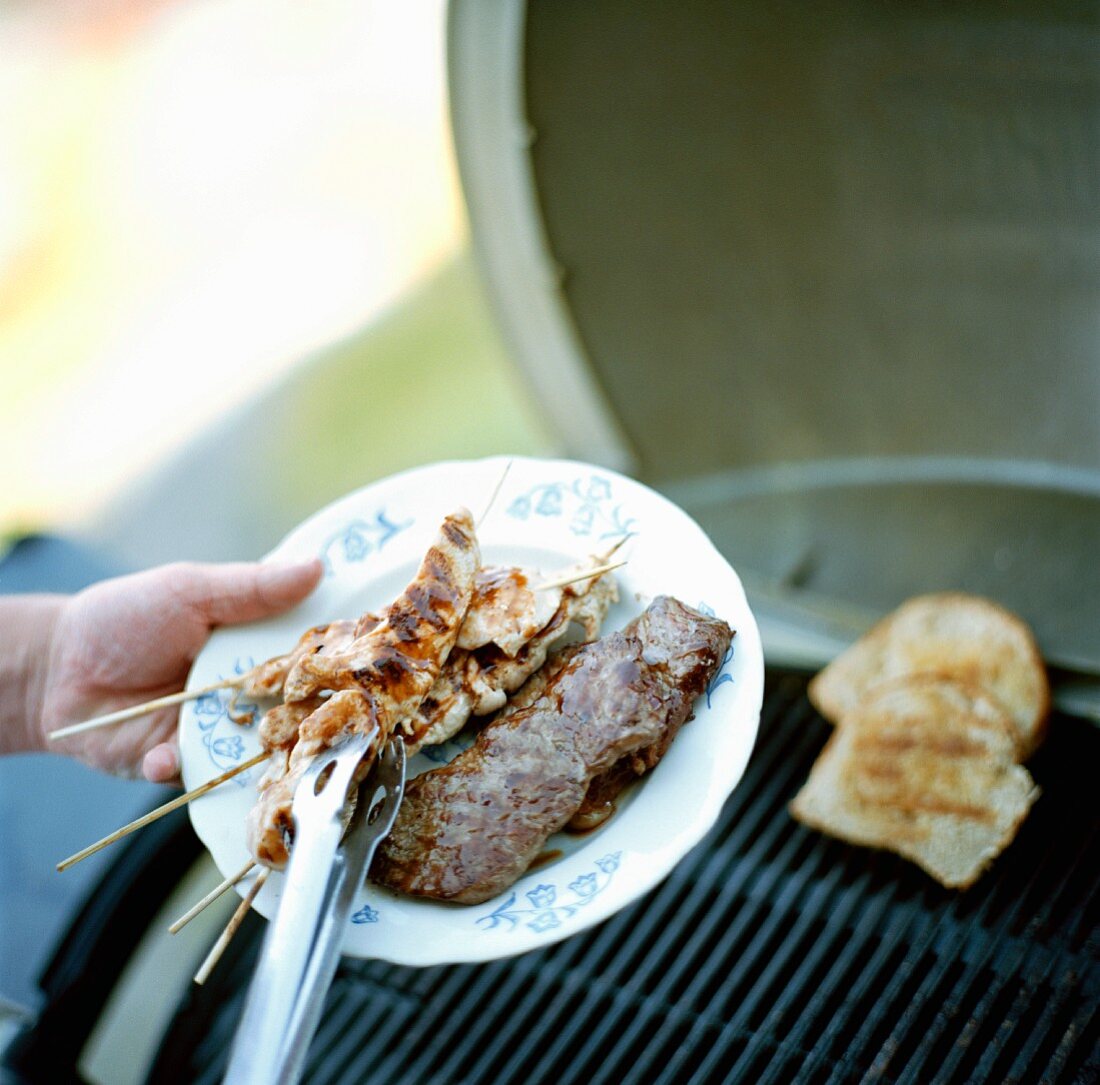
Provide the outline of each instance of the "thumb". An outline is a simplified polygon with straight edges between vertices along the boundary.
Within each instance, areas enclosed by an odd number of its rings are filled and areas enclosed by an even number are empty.
[[[192,565],[184,567],[185,582],[176,584],[176,590],[209,626],[254,621],[277,614],[298,603],[311,593],[321,578],[323,568],[320,561],[316,558],[297,563],[231,563],[215,565]]]

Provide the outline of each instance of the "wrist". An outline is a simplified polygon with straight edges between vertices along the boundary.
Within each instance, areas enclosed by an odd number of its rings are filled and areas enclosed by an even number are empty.
[[[55,595],[11,596],[0,601],[0,722],[0,752],[40,751],[46,749],[43,715],[49,679],[50,661],[54,651],[55,639],[66,597]]]

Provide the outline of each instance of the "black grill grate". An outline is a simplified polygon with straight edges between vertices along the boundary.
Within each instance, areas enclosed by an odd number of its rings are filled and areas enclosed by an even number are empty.
[[[1100,838],[1100,803],[1094,777],[1100,758],[1100,731],[1079,719],[1054,719],[1050,739],[1030,766],[1044,793],[1016,840],[985,878],[963,895],[944,890],[897,857],[847,846],[800,828],[785,811],[830,730],[806,702],[803,677],[770,675],[760,735],[749,769],[710,835],[655,892],[600,926],[548,949],[488,965],[410,969],[378,962],[346,961],[336,977],[305,1074],[311,1085],[462,1083],[705,1085],[720,1082],[1050,1082],[1092,1082],[1100,1078]],[[163,1085],[219,1082],[264,925],[252,916],[205,987],[193,989],[176,1015],[148,1081]],[[72,1013],[45,1016],[72,1031]],[[51,1050],[49,1035],[26,1047]]]
[[[612,1085],[616,1083],[809,1082],[1090,1081],[1100,1072],[1097,1043],[1100,1026],[1097,908],[1100,856],[1095,775],[1100,734],[1080,720],[1056,719],[1050,741],[1031,766],[1045,793],[1015,842],[986,878],[965,894],[950,893],[893,856],[848,847],[800,828],[785,810],[828,735],[828,727],[810,708],[800,676],[771,675],[758,745],[748,772],[710,835],[656,892],[598,928],[543,951],[495,964],[413,970],[375,962],[347,962],[337,976],[305,1076],[310,1083],[432,1082]],[[233,964],[182,1008],[151,1081],[216,1081],[257,945],[258,922],[249,945],[239,942]]]

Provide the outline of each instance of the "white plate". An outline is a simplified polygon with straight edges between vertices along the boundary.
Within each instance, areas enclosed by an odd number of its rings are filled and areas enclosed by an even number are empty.
[[[763,689],[763,659],[758,632],[738,577],[694,522],[664,498],[624,476],[580,463],[516,458],[479,534],[484,561],[536,566],[548,575],[633,534],[620,551],[630,563],[617,572],[621,597],[604,624],[605,633],[622,627],[658,594],[670,594],[693,606],[713,610],[736,630],[732,651],[663,761],[624,796],[613,818],[587,835],[557,834],[546,847],[553,859],[529,872],[509,890],[483,905],[462,906],[405,898],[368,884],[361,893],[344,941],[344,953],[413,965],[489,960],[548,945],[605,919],[655,886],[708,830],[743,773],[756,736]],[[445,515],[463,503],[480,516],[508,460],[437,464],[391,477],[332,504],[295,529],[270,557],[288,560],[318,554],[326,564],[326,577],[306,603],[272,621],[216,631],[194,664],[188,687],[209,685],[288,649],[306,627],[380,607],[397,595],[413,575]],[[181,714],[180,740],[185,784],[191,789],[259,751],[255,733],[228,720],[224,692],[189,704]],[[224,874],[237,871],[248,859],[244,828],[260,769],[255,768],[189,804],[193,826]],[[419,755],[410,762],[410,775],[429,769],[461,749],[461,740]],[[255,905],[266,917],[275,914],[283,875],[270,876]]]

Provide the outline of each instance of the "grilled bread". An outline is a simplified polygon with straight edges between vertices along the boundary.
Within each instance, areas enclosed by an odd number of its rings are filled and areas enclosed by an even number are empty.
[[[946,887],[968,887],[1012,839],[1038,793],[1027,770],[1016,763],[1017,748],[1012,720],[997,701],[976,685],[935,676],[914,676],[878,685],[842,715],[837,728],[812,769],[810,778],[790,805],[791,813],[804,824],[850,842],[887,849],[914,861]]]
[[[1018,760],[1025,760],[1038,746],[1044,736],[1050,697],[1045,668],[1030,630],[1018,617],[987,599],[960,593],[939,593],[913,598],[889,615],[815,677],[809,688],[809,697],[824,717],[836,723],[852,710],[867,692],[883,682],[906,675],[933,674],[981,685],[999,701],[1011,716]]]

